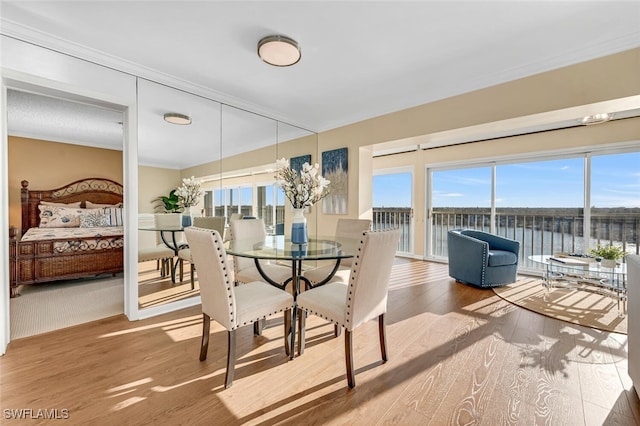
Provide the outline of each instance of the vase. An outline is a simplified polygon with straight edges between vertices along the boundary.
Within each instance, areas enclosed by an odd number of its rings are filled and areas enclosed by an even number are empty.
[[[185,209],[182,214],[182,226],[183,228],[188,227],[192,225],[192,219],[190,211],[190,208],[185,208]]]
[[[292,228],[291,235],[291,242],[294,244],[308,244],[307,225],[307,221],[304,215],[304,208],[293,208]]]
[[[617,265],[617,263],[615,259],[614,260],[608,259],[602,259],[601,263],[602,267],[609,268],[615,268]]]

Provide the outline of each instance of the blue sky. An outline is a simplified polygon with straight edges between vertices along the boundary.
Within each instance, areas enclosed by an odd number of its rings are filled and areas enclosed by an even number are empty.
[[[496,207],[583,207],[584,169],[584,157],[496,166]],[[597,207],[640,207],[640,153],[624,153],[626,154],[602,155],[592,157],[591,205]],[[490,207],[491,193],[491,167],[481,167],[433,172],[433,204],[437,207]],[[373,206],[378,207],[411,207],[411,175],[407,173],[399,174],[373,176]]]

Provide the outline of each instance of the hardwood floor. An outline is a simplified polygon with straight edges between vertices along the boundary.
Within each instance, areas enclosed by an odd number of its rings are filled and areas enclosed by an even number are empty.
[[[354,331],[354,353],[357,387],[349,390],[345,374],[343,337],[333,338],[333,327],[315,316],[307,319],[307,346],[304,355],[289,362],[283,348],[282,315],[271,318],[262,336],[254,337],[250,326],[238,332],[236,372],[233,387],[223,390],[227,333],[212,321],[209,354],[205,362],[198,361],[202,317],[197,307],[137,322],[116,317],[15,341],[10,344],[6,355],[0,358],[0,382],[3,423],[19,424],[7,417],[8,410],[68,409],[70,424],[186,424],[190,425],[281,424],[388,424],[417,425],[470,424],[631,425],[640,424],[640,401],[627,374],[626,335],[603,332],[554,320],[507,303],[488,290],[479,290],[454,282],[448,275],[446,265],[416,261],[398,261],[394,267],[388,301],[387,330],[389,361],[381,365],[376,321],[371,321]]]

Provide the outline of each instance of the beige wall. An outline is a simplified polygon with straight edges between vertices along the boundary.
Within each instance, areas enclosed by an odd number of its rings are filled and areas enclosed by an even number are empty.
[[[181,184],[180,170],[143,166],[138,166],[138,213],[147,214],[151,214],[159,212],[156,208],[159,204],[156,199],[161,196],[168,196],[170,191]],[[142,231],[138,231],[138,243],[139,247],[152,247],[159,243],[156,238],[156,232]]]
[[[80,179],[91,177],[107,178],[123,184],[123,160],[121,151],[16,137],[8,137],[8,144],[9,214],[9,224],[21,228],[21,201],[20,197],[21,181],[25,180],[29,181],[29,187],[35,189],[53,189]]]
[[[138,213],[153,213],[158,211],[154,209],[158,204],[157,199],[161,196],[168,196],[170,191],[178,187],[181,183],[181,177],[180,170],[162,168],[145,166],[138,166]]]

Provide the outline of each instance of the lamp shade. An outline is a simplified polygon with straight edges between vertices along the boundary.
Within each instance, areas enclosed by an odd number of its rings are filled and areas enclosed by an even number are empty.
[[[185,125],[189,125],[192,121],[190,117],[186,115],[177,113],[165,113],[164,116],[164,120],[172,124]]]
[[[278,35],[271,35],[260,40],[258,44],[258,56],[265,62],[271,65],[282,67],[290,66],[298,62],[301,57],[301,51],[296,41],[287,37]]]

